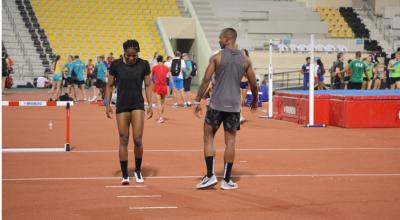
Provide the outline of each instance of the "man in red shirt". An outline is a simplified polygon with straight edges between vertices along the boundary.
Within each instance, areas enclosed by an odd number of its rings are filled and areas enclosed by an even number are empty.
[[[156,94],[158,107],[157,109],[159,117],[158,122],[163,124],[164,120],[163,115],[164,111],[165,97],[167,94],[168,89],[167,88],[167,79],[169,71],[169,68],[163,64],[163,56],[159,55],[156,57],[158,64],[153,67],[152,70],[152,77],[154,84],[154,93]],[[172,79],[173,78],[171,76],[170,79]]]

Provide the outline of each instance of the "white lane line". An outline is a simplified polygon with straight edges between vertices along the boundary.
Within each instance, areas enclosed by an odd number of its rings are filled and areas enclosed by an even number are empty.
[[[386,148],[366,147],[354,147],[350,148],[247,148],[249,149],[243,148],[238,148],[235,150],[240,151],[327,151],[354,150],[392,150],[396,151],[399,150],[400,152],[400,148]],[[167,150],[159,149],[155,149],[153,150],[143,150],[146,152],[203,152],[203,150],[201,149],[173,149]],[[118,152],[117,150],[74,150],[69,153],[109,153]],[[224,151],[224,149],[216,149],[216,151]]]
[[[139,210],[154,209],[176,209],[179,207],[175,206],[146,206],[142,207],[129,207],[130,210]]]
[[[115,196],[118,198],[159,198],[162,196],[160,195],[136,195],[126,196],[120,195],[122,196]]]
[[[148,186],[145,185],[139,185],[141,186],[137,185],[109,185],[107,186],[103,186],[106,188],[144,188]]]
[[[400,176],[400,173],[334,173],[330,174],[254,174],[232,175],[232,177],[243,177],[247,178],[256,177],[395,177]],[[64,180],[111,180],[120,179],[120,177],[57,177],[53,178],[49,177],[47,178],[4,178],[3,181],[41,181]],[[201,176],[153,176],[149,177],[144,178],[146,179],[195,179],[203,177]],[[217,177],[222,177],[221,175]]]

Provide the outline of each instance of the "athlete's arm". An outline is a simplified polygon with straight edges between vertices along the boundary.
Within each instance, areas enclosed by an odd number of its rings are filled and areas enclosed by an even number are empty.
[[[214,57],[211,57],[210,61],[206,69],[205,74],[202,80],[202,82],[199,88],[198,93],[195,99],[196,102],[200,102],[206,91],[209,85],[216,68],[216,55],[212,56]]]
[[[145,84],[145,92],[148,105],[148,112],[147,110],[148,119],[150,119],[151,118],[153,114],[152,109],[152,100],[153,86],[151,78],[151,74],[147,74],[149,75],[146,75],[144,80]]]
[[[251,92],[252,92],[253,99],[250,107],[252,111],[255,111],[257,109],[258,105],[258,90],[255,73],[252,66],[251,60],[247,57],[245,57],[245,62],[247,67],[245,73],[249,83]]]
[[[195,103],[194,103],[196,106],[195,111],[195,115],[200,118],[201,111],[201,107],[200,102],[202,98],[205,94],[208,88],[211,81],[212,77],[215,72],[216,68],[217,59],[218,53],[210,58],[210,61],[207,67],[203,78],[196,97],[195,99]]]
[[[111,106],[110,106],[112,94],[114,85],[115,85],[115,76],[110,74],[108,77],[108,79],[106,87],[106,114],[108,118],[112,118],[111,116],[113,113]]]

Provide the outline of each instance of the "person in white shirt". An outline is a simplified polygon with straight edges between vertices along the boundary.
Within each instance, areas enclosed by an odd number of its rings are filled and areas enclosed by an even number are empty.
[[[178,107],[178,94],[185,104],[187,102],[185,98],[183,88],[183,71],[187,70],[186,69],[186,65],[185,62],[181,57],[181,52],[179,51],[175,51],[174,53],[175,57],[170,61],[166,62],[165,64],[170,70],[169,77],[172,77],[173,81],[174,93],[174,102],[173,107]],[[187,104],[186,105],[184,104],[184,107],[187,107]]]
[[[38,77],[37,82],[37,86],[35,87],[40,88],[47,88],[47,85],[49,81],[45,76],[42,76]]]

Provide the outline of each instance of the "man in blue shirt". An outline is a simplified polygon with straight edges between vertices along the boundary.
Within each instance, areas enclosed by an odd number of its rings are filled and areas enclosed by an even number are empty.
[[[78,55],[76,55],[72,64],[72,77],[74,88],[75,93],[77,97],[77,101],[79,101],[78,96],[78,87],[80,91],[82,93],[83,99],[85,102],[87,100],[86,95],[84,88],[84,76],[85,66],[84,62],[80,60]]]
[[[306,64],[303,64],[301,69],[301,73],[304,75],[303,82],[303,90],[307,90],[309,87],[309,81],[310,65],[310,57],[307,57],[306,60]]]

